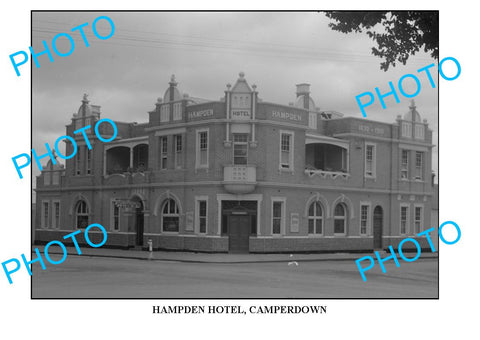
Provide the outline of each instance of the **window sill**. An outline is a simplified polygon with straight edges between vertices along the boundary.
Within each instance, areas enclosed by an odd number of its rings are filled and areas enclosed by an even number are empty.
[[[279,172],[292,173],[293,175],[294,171],[292,168],[281,168],[280,166],[279,171]]]

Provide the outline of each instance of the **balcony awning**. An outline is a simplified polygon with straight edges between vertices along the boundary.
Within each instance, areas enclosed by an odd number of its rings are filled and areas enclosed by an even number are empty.
[[[335,145],[348,150],[349,148],[349,141],[332,137],[325,136],[312,134],[306,134],[306,144],[316,144],[320,143],[327,144]]]

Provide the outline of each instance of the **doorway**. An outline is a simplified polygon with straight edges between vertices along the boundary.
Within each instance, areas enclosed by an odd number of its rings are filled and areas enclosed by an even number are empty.
[[[374,249],[383,249],[382,245],[383,223],[383,210],[381,206],[376,206],[374,210],[373,217],[373,233],[374,243],[373,245]]]
[[[237,214],[233,213],[228,217],[229,235],[229,253],[248,253],[249,251],[250,222],[250,218],[245,211],[243,214]]]
[[[144,209],[143,202],[139,199],[137,198],[133,200],[136,204],[135,213],[135,221],[136,241],[136,246],[143,246],[144,226]]]

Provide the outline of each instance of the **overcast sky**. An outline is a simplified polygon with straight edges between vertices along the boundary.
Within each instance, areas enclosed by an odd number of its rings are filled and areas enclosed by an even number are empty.
[[[54,56],[55,60],[52,64],[45,55],[39,57],[40,68],[33,67],[32,77],[33,97],[33,146],[40,155],[45,149],[43,145],[48,142],[53,147],[55,140],[65,133],[65,127],[81,104],[83,93],[87,93],[91,104],[101,105],[102,117],[119,121],[146,122],[157,98],[162,97],[167,87],[171,74],[175,74],[181,91],[191,96],[217,100],[223,96],[226,84],[235,82],[241,70],[250,84],[255,84],[262,100],[287,105],[295,100],[295,84],[306,82],[311,84],[311,95],[320,109],[340,111],[346,116],[362,117],[354,96],[367,91],[374,91],[375,86],[388,92],[388,81],[398,82],[400,77],[429,64],[438,63],[423,52],[411,57],[406,65],[392,67],[386,72],[380,70],[380,59],[371,55],[372,41],[364,34],[342,34],[328,28],[329,19],[322,13],[303,12],[297,13],[176,13],[147,12],[143,13],[109,12],[105,13],[94,12],[52,13],[33,13],[32,33],[34,50],[42,51],[41,41],[46,40],[49,45],[56,34],[67,31],[86,22],[90,24],[84,29],[91,47],[86,48],[78,31],[71,34],[75,41],[75,50],[69,57]],[[415,99],[418,111],[434,132],[434,144],[438,144],[438,105],[437,88],[432,90],[425,77],[419,76],[422,81],[422,91]],[[408,112],[409,99],[400,96],[400,105],[391,96],[386,99],[387,109],[383,111],[377,99],[375,105],[365,108],[369,119],[393,123],[397,115]],[[115,24],[115,34],[109,40],[99,40],[92,34],[91,25],[99,15],[108,15]],[[104,36],[110,31],[106,21],[99,21],[98,30]],[[59,51],[68,51],[69,47],[60,38],[58,42]],[[437,149],[434,148],[433,170],[438,173]],[[405,82],[405,91],[412,93],[416,88],[412,84]],[[436,66],[433,70],[435,83],[438,84]],[[37,167],[33,165],[33,177],[39,174]]]

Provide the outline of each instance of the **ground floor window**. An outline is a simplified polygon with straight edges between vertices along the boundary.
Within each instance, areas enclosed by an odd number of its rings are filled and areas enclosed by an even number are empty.
[[[59,228],[60,226],[60,202],[58,201],[54,201],[53,204],[53,228]]]
[[[322,234],[323,232],[323,210],[319,202],[314,202],[310,205],[309,209],[308,218],[308,233],[311,234]]]
[[[422,228],[423,220],[423,207],[419,206],[416,206],[415,209],[415,233],[420,233]]]
[[[49,203],[48,201],[44,201],[43,203],[42,201],[42,217],[41,224],[42,228],[48,228],[49,226]]]
[[[207,201],[205,200],[198,200],[197,203],[197,218],[198,232],[203,234],[206,233],[207,223]]]
[[[370,218],[370,206],[366,204],[361,204],[360,209],[360,234],[362,235],[366,235],[368,231],[368,226]]]
[[[167,199],[164,204],[162,210],[162,230],[165,232],[179,232],[179,212],[178,207],[174,199]]]
[[[400,234],[406,234],[408,229],[408,225],[409,213],[408,209],[409,207],[405,205],[406,206],[401,206],[400,213]]]
[[[75,218],[76,220],[76,227],[79,229],[84,229],[88,227],[89,223],[89,210],[87,205],[85,201],[81,200],[77,202],[76,209],[75,208],[76,214]]]
[[[272,202],[272,234],[275,235],[280,235],[282,232],[282,226],[284,218],[284,212],[285,208],[284,206],[285,202],[280,200],[277,200]]]
[[[345,234],[346,232],[347,213],[346,206],[342,203],[340,203],[336,205],[334,212],[334,234]]]
[[[111,220],[112,225],[111,226],[114,231],[119,231],[120,229],[120,209],[117,202],[113,201],[112,202],[112,222]]]

